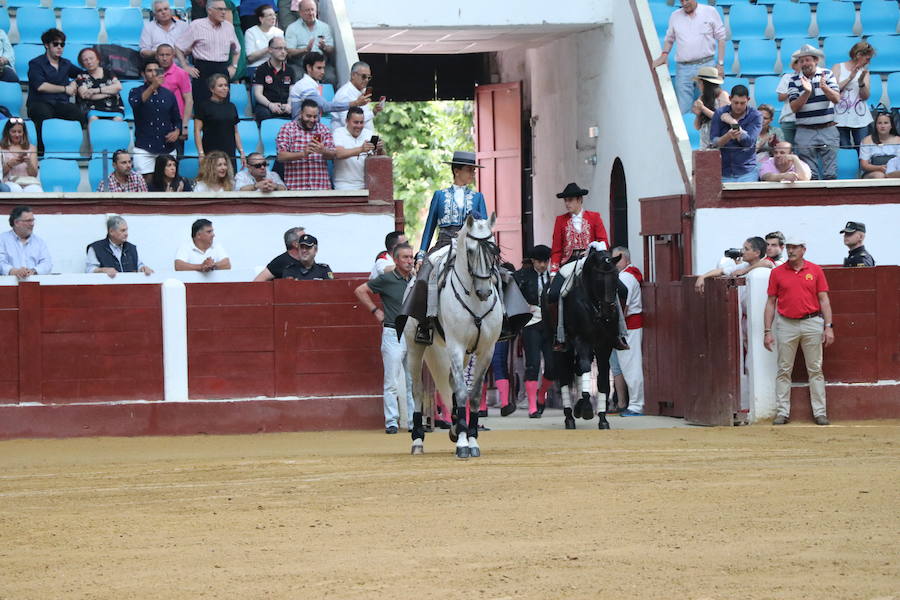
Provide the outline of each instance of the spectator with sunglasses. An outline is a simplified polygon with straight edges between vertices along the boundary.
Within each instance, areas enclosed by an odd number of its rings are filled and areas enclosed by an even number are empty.
[[[240,191],[258,191],[262,192],[283,191],[287,189],[283,181],[279,175],[273,171],[269,170],[264,155],[254,152],[247,157],[246,164],[246,168],[237,173],[235,177],[234,189]]]
[[[41,37],[46,53],[29,61],[28,80],[28,97],[26,103],[29,116],[35,124],[38,138],[38,153],[43,154],[42,124],[46,119],[55,118],[77,121],[84,125],[85,115],[79,106],[70,102],[70,98],[76,96],[78,84],[74,79],[85,73],[62,56],[66,41],[66,35],[56,28],[45,31]],[[71,148],[72,153],[77,153],[80,148]]]

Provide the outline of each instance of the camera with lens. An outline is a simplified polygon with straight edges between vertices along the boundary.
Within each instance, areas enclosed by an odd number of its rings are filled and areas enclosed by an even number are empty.
[[[742,250],[735,248],[729,248],[724,251],[724,256],[732,259],[733,260],[739,260],[742,256]]]

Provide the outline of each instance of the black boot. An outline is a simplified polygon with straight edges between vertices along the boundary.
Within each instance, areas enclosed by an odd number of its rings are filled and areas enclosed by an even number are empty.
[[[599,420],[598,425],[598,429],[602,430],[606,430],[610,429],[610,425],[606,418],[606,413],[598,413],[598,418]]]
[[[618,337],[614,345],[614,349],[622,351],[631,349],[627,343],[624,337]]]
[[[574,416],[571,408],[564,408],[565,424],[565,429],[570,430],[576,429],[576,424]]]
[[[415,336],[415,342],[424,345],[433,345],[433,331],[434,333],[433,317],[426,317],[423,321],[418,324]]]

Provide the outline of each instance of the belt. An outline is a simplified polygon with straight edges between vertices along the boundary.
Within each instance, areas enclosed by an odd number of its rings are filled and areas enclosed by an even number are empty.
[[[826,123],[809,125],[797,124],[796,127],[815,129],[821,129],[837,125],[835,121]]]
[[[201,59],[194,59],[193,61],[195,66],[204,65],[210,65],[219,66],[223,64],[229,63],[229,60],[227,59],[223,61],[212,61]]]
[[[713,54],[709,56],[694,60],[688,61],[678,61],[678,64],[685,65],[691,65],[702,64],[708,62],[714,58]]]
[[[819,312],[813,312],[796,318],[788,317],[784,315],[780,315],[784,318],[791,320],[804,320],[812,318],[821,317],[823,313]]]

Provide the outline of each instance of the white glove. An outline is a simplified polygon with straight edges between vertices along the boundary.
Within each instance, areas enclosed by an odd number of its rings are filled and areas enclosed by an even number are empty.
[[[607,246],[606,242],[600,241],[593,241],[589,244],[589,248],[592,248],[598,251],[604,251],[608,250],[608,246]]]

